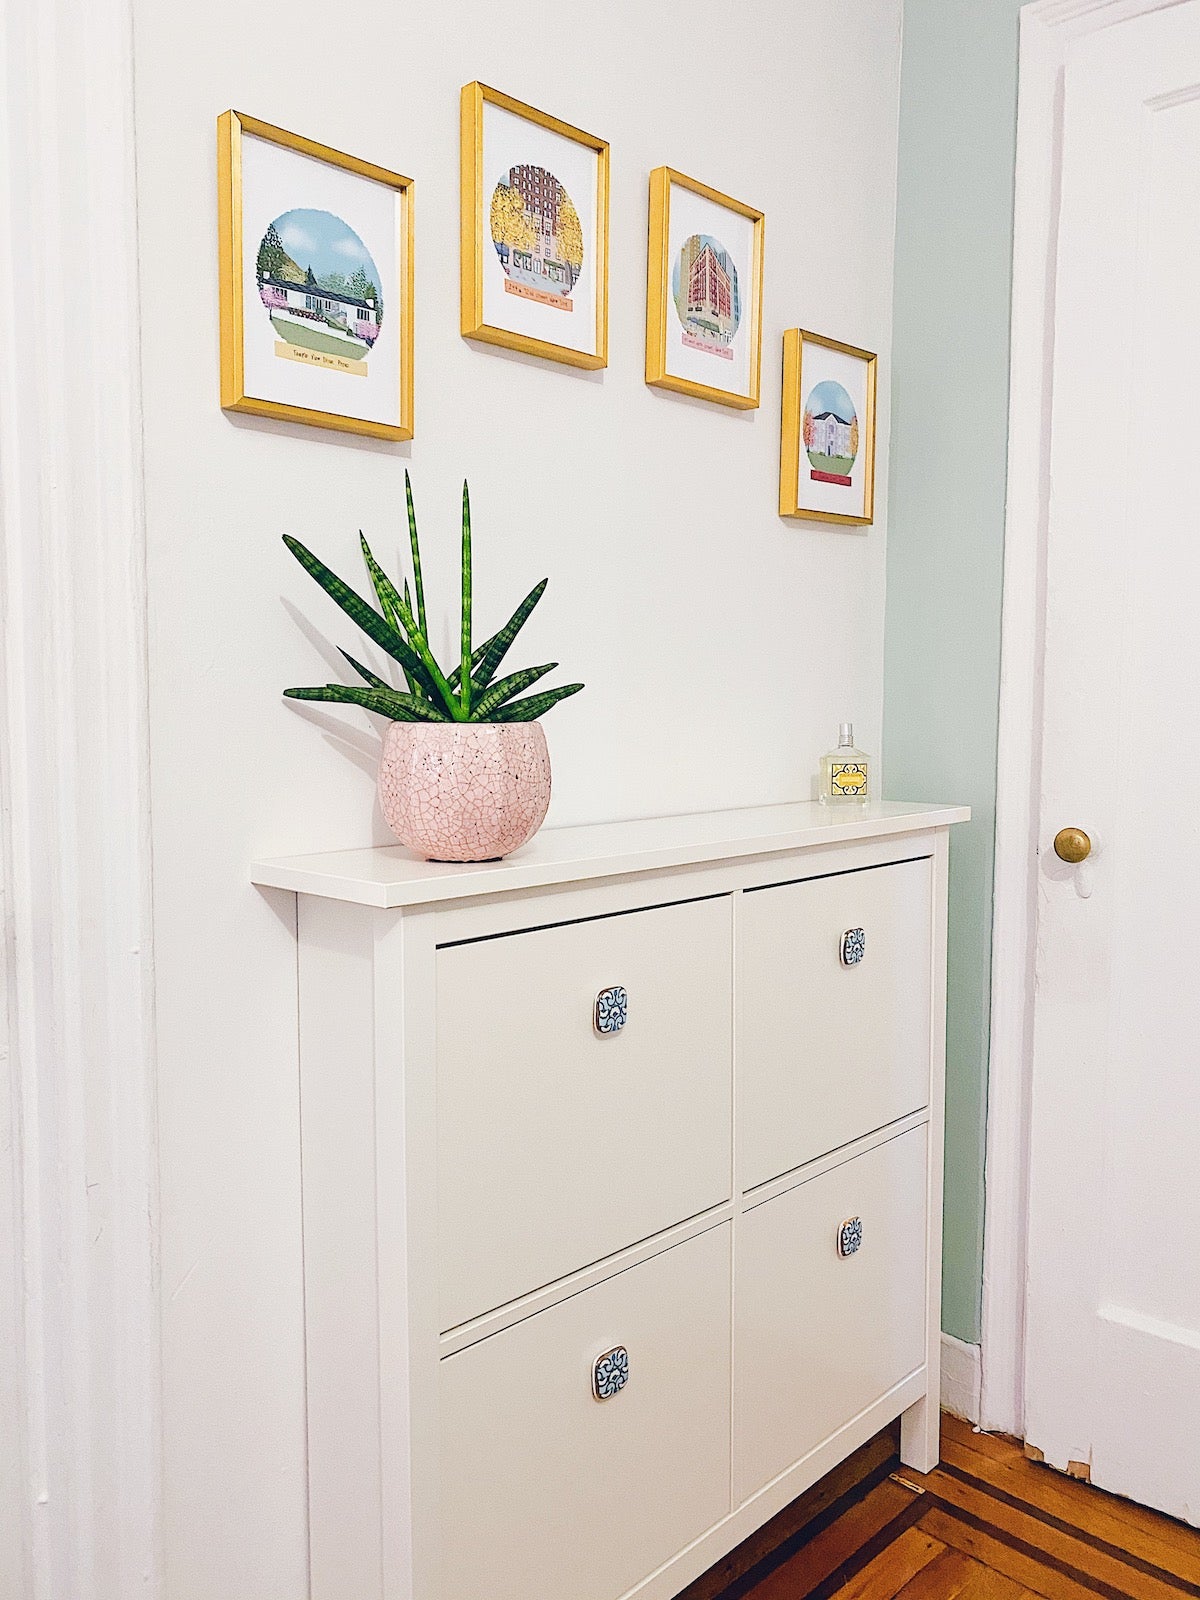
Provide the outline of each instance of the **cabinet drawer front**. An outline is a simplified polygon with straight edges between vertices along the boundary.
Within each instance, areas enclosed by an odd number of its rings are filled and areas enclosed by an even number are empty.
[[[739,1130],[742,1187],[747,1190],[927,1105],[930,1058],[931,862],[923,859],[766,889],[743,895],[739,910],[738,1024]]]
[[[927,1129],[923,1125],[747,1212],[741,1221],[736,1286],[735,1486],[739,1502],[786,1469],[925,1363]]]
[[[441,1362],[443,1595],[469,1600],[613,1600],[729,1512],[730,1360],[730,1227],[725,1223]],[[627,1383],[606,1400],[593,1397],[593,1366],[599,1356],[614,1350],[628,1352]],[[622,1371],[619,1357],[606,1373]]]
[[[732,965],[730,900],[724,898],[658,908],[440,949],[437,957],[439,1219],[442,1327],[446,1330],[728,1199],[731,1192]]]

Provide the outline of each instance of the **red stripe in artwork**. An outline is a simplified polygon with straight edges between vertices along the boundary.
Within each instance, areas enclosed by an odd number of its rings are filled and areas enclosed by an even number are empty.
[[[813,469],[811,473],[812,480],[847,487],[852,487],[852,479],[846,476],[824,472]]]

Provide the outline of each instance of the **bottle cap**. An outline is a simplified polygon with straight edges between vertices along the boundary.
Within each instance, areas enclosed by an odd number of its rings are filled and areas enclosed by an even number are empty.
[[[842,722],[839,727],[839,747],[853,747],[853,727],[851,723],[847,722]]]

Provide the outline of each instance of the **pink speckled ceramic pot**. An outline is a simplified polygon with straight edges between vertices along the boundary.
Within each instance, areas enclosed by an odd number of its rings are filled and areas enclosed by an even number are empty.
[[[551,794],[551,770],[545,736],[540,722],[521,723],[391,723],[385,735],[378,780],[379,797],[385,820],[402,843],[426,859],[462,862],[502,858],[529,840],[545,820]]]

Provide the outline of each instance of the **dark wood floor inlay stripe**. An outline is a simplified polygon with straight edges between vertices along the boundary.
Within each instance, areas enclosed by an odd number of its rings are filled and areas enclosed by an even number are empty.
[[[1083,1483],[1072,1481],[1026,1458],[1019,1441],[979,1432],[955,1418],[943,1417],[943,1463],[927,1475],[897,1464],[894,1442],[880,1435],[746,1544],[739,1567],[736,1552],[676,1600],[1091,1600],[1200,1600],[1200,1531]]]
[[[1129,1592],[1072,1566],[1061,1558],[1001,1527],[997,1526],[953,1503],[943,1499],[933,1490],[926,1490],[926,1499],[938,1505],[942,1512],[962,1524],[1003,1544],[1009,1548],[1110,1600],[1130,1600]]]
[[[922,1496],[913,1493],[912,1503],[866,1543],[834,1573],[807,1593],[806,1600],[831,1600],[834,1595],[888,1548],[906,1531],[918,1523],[925,1509]]]
[[[744,1600],[769,1576],[829,1527],[838,1522],[855,1506],[892,1475],[897,1461],[890,1457],[835,1502],[755,1564],[751,1569],[720,1593],[715,1600]],[[889,1523],[883,1533],[891,1533],[893,1524]],[[856,1571],[870,1557],[854,1565]],[[809,1591],[810,1597],[815,1597],[819,1591]],[[687,1600],[686,1592],[678,1600]],[[874,1540],[861,1548],[866,1550]]]
[[[1166,1583],[1186,1594],[1200,1600],[1200,1586],[1120,1546],[1115,1545],[1090,1530],[1061,1518],[1043,1507],[1020,1498],[949,1463],[942,1462],[937,1470],[1058,1531],[1083,1542],[1143,1574]],[[968,1516],[959,1508],[943,1500],[943,1509],[966,1520]],[[987,1530],[999,1538],[1004,1532],[989,1524]],[[936,1487],[931,1492],[936,1496]]]

